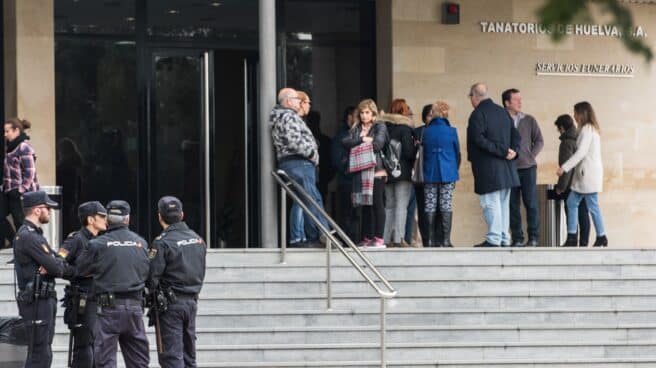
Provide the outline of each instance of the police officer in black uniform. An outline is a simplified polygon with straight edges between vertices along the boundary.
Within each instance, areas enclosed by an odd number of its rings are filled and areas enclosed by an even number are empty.
[[[148,244],[143,238],[129,230],[130,208],[128,202],[118,200],[110,202],[107,206],[109,228],[104,234],[90,241],[86,250],[77,261],[78,275],[92,275],[94,282],[94,291],[98,305],[98,314],[95,328],[94,357],[96,368],[116,368],[117,342],[119,342],[127,368],[147,368],[149,363],[149,346],[143,322],[143,309],[142,305],[144,288],[149,272]]]
[[[69,355],[71,359],[70,367],[76,368],[93,367],[93,353],[94,327],[96,319],[97,305],[95,301],[93,290],[93,277],[76,277],[66,289],[65,302],[66,309],[64,315],[65,321],[69,326],[73,348]],[[89,241],[107,229],[107,211],[101,203],[96,201],[82,203],[78,208],[78,215],[81,225],[81,229],[70,234],[61,246],[58,253],[70,264],[75,266],[79,257],[87,248]]]
[[[55,277],[72,278],[75,274],[75,269],[58,256],[43,236],[41,225],[48,223],[50,218],[50,208],[57,208],[58,204],[50,199],[44,191],[36,191],[23,194],[22,201],[25,219],[14,238],[14,256],[18,287],[17,302],[20,315],[25,322],[27,335],[29,340],[28,353],[25,367],[50,367],[52,360],[52,353],[51,346],[54,335],[56,307]]]
[[[149,280],[149,289],[161,291],[167,299],[168,304],[167,310],[159,315],[160,328],[162,337],[163,352],[158,355],[161,368],[169,368],[196,367],[195,328],[198,295],[201,290],[205,274],[206,254],[206,245],[202,238],[183,222],[183,211],[182,204],[176,197],[166,196],[160,199],[158,203],[158,218],[163,231],[153,242],[150,250],[151,258],[151,270]]]

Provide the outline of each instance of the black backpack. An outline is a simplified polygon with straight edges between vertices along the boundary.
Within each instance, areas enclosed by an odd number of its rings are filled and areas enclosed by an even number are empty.
[[[390,139],[388,142],[380,152],[381,158],[384,166],[389,175],[390,175],[394,178],[398,178],[401,174],[401,165],[400,160],[402,147],[401,142],[395,139]]]

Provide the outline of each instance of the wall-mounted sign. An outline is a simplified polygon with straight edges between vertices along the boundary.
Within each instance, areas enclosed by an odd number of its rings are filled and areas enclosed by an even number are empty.
[[[520,22],[488,21],[481,21],[480,25],[482,33],[509,33],[532,34],[550,34],[555,32],[569,35],[588,36],[617,37],[621,37],[621,31],[615,26],[611,25],[589,24],[561,24],[554,27],[546,27],[540,23]],[[634,29],[633,36],[637,38],[646,38],[647,34],[642,26],[638,26]]]
[[[633,65],[623,64],[591,64],[553,63],[536,63],[536,74],[539,76],[558,76],[581,77],[601,77],[624,78],[634,78],[635,68]]]

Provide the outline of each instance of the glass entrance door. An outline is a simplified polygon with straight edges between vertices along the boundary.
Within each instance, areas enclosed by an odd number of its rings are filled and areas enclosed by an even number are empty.
[[[192,50],[153,51],[151,61],[151,79],[149,93],[149,119],[148,148],[149,166],[147,182],[149,203],[150,225],[149,233],[152,237],[161,231],[157,218],[157,200],[164,195],[172,195],[177,197],[183,202],[185,221],[188,225],[206,239],[207,243],[212,245],[210,195],[209,145],[211,116],[210,90],[212,86],[210,71],[211,58],[209,52]]]
[[[256,239],[249,235],[256,228],[257,184],[252,178],[257,171],[257,162],[248,158],[256,157],[256,131],[254,125],[256,95],[255,66],[253,55],[237,50],[158,50],[151,53],[151,78],[149,90],[148,149],[147,191],[150,219],[148,223],[150,236],[154,236],[161,231],[157,218],[156,202],[163,195],[173,195],[181,199],[184,206],[185,220],[190,227],[203,236],[211,247],[250,247]]]

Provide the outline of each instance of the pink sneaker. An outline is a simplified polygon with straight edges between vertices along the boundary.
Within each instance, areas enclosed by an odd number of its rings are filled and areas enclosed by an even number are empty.
[[[383,239],[378,237],[374,237],[374,238],[368,246],[368,247],[373,248],[377,248],[379,249],[386,248],[386,246]]]
[[[373,241],[365,237],[362,241],[357,244],[358,247],[363,248],[369,246],[369,244]]]

